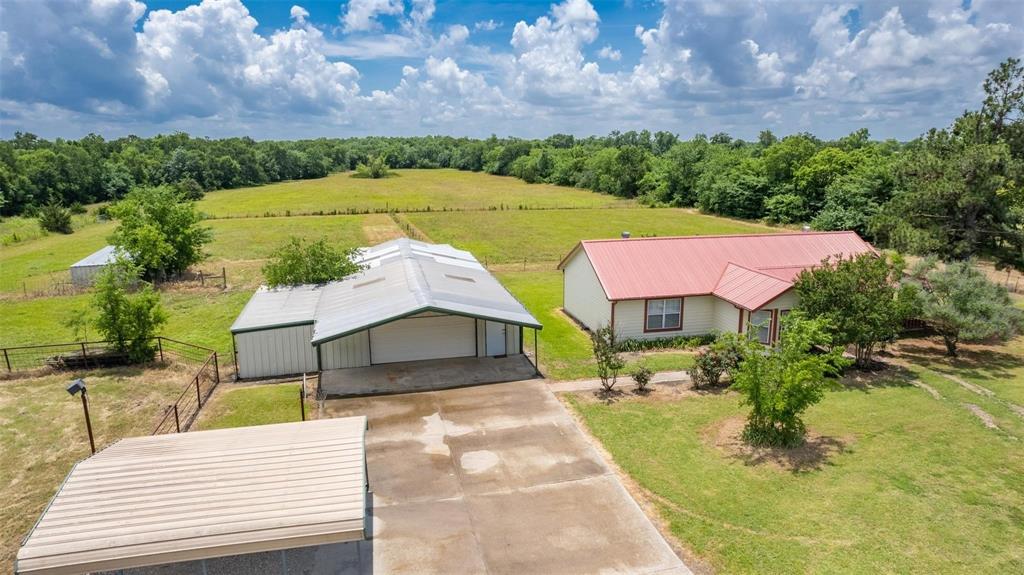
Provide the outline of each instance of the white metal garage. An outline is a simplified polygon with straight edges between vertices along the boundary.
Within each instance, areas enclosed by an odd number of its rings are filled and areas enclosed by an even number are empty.
[[[541,329],[539,322],[469,253],[446,245],[432,245],[403,238],[361,250],[359,261],[366,269],[351,277],[319,286],[301,286],[279,289],[259,288],[232,326],[238,374],[241,378],[271,377],[306,372],[422,360],[515,355],[523,352],[522,328]]]

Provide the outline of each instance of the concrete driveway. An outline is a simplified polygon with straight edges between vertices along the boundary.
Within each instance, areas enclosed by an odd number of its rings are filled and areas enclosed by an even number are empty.
[[[537,380],[383,397],[328,400],[325,409],[331,417],[361,414],[368,416],[367,463],[372,500],[372,539],[361,543],[321,549],[316,565],[333,564],[333,572],[418,573],[689,573],[542,381]]]

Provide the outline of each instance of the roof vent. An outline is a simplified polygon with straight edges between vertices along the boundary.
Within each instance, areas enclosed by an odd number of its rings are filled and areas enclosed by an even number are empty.
[[[353,285],[353,289],[363,287],[384,281],[385,277],[381,276],[376,278],[375,278],[359,283]]]
[[[445,277],[455,280],[463,281],[465,282],[476,283],[476,280],[472,278],[450,274],[445,274]]]
[[[631,235],[629,231],[625,231],[621,232],[621,238],[625,239],[629,239],[631,236]]]

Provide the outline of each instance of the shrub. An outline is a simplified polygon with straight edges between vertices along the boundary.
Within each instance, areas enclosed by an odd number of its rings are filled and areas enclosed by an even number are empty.
[[[111,342],[116,350],[127,354],[130,361],[135,363],[151,361],[155,353],[155,348],[151,340],[166,321],[167,317],[161,306],[159,294],[153,290],[151,284],[145,283],[138,289],[141,268],[121,257],[115,262],[107,266],[98,274],[93,302],[97,310],[96,326],[103,338]]]
[[[719,336],[711,346],[696,355],[694,366],[688,371],[695,389],[711,386],[718,386],[723,375],[729,373],[736,368],[741,358],[741,335],[728,333]]]
[[[603,388],[606,392],[611,391],[617,380],[618,374],[625,364],[619,355],[617,350],[614,331],[609,325],[591,332],[592,349],[597,365],[597,373]]]
[[[617,342],[617,351],[622,352],[637,352],[650,350],[671,349],[693,349],[710,343],[715,340],[715,335],[703,335],[699,336],[680,336],[646,339],[625,339]]]
[[[751,407],[743,433],[743,439],[754,446],[793,447],[803,442],[806,430],[800,414],[823,398],[829,375],[835,373],[835,367],[849,363],[842,356],[842,350],[837,348],[825,354],[815,353],[813,347],[827,344],[830,339],[825,319],[807,319],[797,311],[786,318],[786,325],[776,346],[766,348],[749,336],[739,339],[742,359],[733,373],[733,387],[743,395],[742,403]]]
[[[48,232],[68,234],[72,234],[72,216],[71,211],[57,203],[50,203],[40,207],[38,218],[40,226]]]
[[[654,373],[649,367],[644,364],[640,364],[629,374],[634,381],[638,392],[642,393],[646,392]]]

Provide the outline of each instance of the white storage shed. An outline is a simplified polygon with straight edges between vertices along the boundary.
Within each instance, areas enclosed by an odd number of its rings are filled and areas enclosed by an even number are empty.
[[[117,252],[115,246],[109,245],[104,247],[70,266],[70,272],[72,284],[76,287],[86,287],[90,286],[94,283],[96,275],[106,266],[112,263],[116,260]]]
[[[367,269],[351,277],[323,285],[271,289],[262,286],[252,297],[232,327],[239,378],[257,378],[412,361],[470,357],[493,357],[523,354],[523,328],[541,329],[541,325],[471,254],[448,245],[435,245],[402,238],[362,250],[358,259]]]

